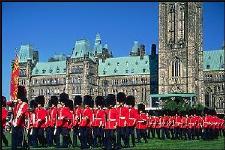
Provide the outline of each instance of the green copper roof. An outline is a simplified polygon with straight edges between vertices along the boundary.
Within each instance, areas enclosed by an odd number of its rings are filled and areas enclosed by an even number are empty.
[[[28,45],[21,45],[19,52],[19,62],[27,62],[27,59],[32,59],[33,61],[33,49],[31,45],[27,44]]]
[[[76,41],[73,52],[72,53],[71,59],[72,58],[79,58],[84,57],[85,53],[87,55],[89,55],[89,57],[93,57],[93,53],[90,47],[90,45],[88,41],[89,40],[87,40],[83,39],[85,40],[80,40]]]
[[[125,75],[131,75],[146,74],[150,74],[150,72],[149,67],[150,69],[149,62],[149,56],[144,56],[143,59],[140,59],[140,56],[131,56],[125,57],[107,58],[103,63],[102,60],[99,60],[98,73],[99,76],[106,76]]]
[[[57,61],[53,62],[38,62],[32,71],[32,75],[49,75],[62,74],[66,74],[66,61]]]
[[[204,65],[203,67],[204,71],[219,70],[224,70],[224,50],[213,50],[209,51],[204,51],[203,54],[203,65]]]

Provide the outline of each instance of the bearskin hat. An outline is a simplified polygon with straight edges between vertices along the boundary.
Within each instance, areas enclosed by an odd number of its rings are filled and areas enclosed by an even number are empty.
[[[37,104],[41,104],[41,105],[43,108],[45,103],[45,99],[44,95],[39,95],[41,96],[38,96],[36,100]]]
[[[89,95],[85,95],[84,98],[83,104],[86,105],[88,105],[90,107],[93,105],[92,102],[93,101],[91,96]]]
[[[138,112],[141,112],[139,111],[145,112],[145,105],[143,103],[139,103],[141,104],[138,104]]]
[[[27,97],[27,93],[25,87],[23,86],[18,86],[17,98],[20,99],[22,100],[20,101],[27,102],[27,98],[25,97]]]
[[[53,105],[57,106],[58,102],[58,97],[56,96],[51,96],[51,99],[49,101],[49,106]]]
[[[67,100],[65,104],[65,106],[69,108],[71,110],[73,110],[73,101],[71,100]]]
[[[62,93],[61,93],[59,97],[60,97],[59,101],[65,103],[66,103],[67,100],[69,100],[69,95],[64,92]]]
[[[80,95],[76,95],[78,96],[75,96],[74,101],[74,106],[79,105],[79,107],[82,103],[82,97]]]
[[[128,105],[132,105],[133,108],[135,105],[135,97],[132,95],[128,95],[130,96],[127,96],[125,103]]]
[[[126,101],[126,97],[125,93],[121,92],[120,91],[117,95],[117,102],[121,103],[119,102],[125,102]]]
[[[108,94],[106,98],[106,99],[105,103],[107,108],[108,107],[111,105],[111,106],[115,106],[116,105],[116,101],[115,96],[114,94]]]
[[[37,103],[35,99],[32,99],[29,104],[30,109],[32,110],[36,108],[37,107]]]
[[[95,100],[95,105],[98,106],[103,106],[104,104],[104,100],[103,96],[97,96]]]
[[[2,107],[6,107],[6,97],[4,96],[2,96],[2,102],[1,100],[2,106]]]

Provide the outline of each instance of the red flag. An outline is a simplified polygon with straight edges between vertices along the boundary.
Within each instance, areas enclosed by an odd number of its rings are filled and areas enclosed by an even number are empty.
[[[11,100],[17,99],[18,86],[19,82],[19,62],[18,57],[16,54],[15,62],[14,62],[11,76],[10,89],[10,94]]]

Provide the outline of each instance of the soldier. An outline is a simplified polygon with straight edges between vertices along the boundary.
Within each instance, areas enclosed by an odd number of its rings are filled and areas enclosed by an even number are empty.
[[[82,116],[81,117],[82,113],[82,106],[81,108],[82,102],[82,97],[78,95],[79,96],[75,96],[74,101],[74,105],[73,120],[73,147],[77,147],[77,138],[80,137],[79,134],[79,127]]]
[[[116,130],[117,123],[116,121],[117,117],[117,113],[116,108],[113,107],[116,105],[116,101],[115,96],[114,94],[108,94],[105,101],[105,105],[107,108],[105,111],[106,115],[105,124],[105,131],[104,129],[105,134],[104,149],[110,149],[115,148],[116,144],[115,130]]]
[[[58,97],[56,96],[51,96],[51,99],[49,101],[48,118],[48,121],[46,131],[47,144],[49,147],[53,146],[53,140],[54,140],[56,144],[56,138],[54,134],[54,130],[56,130],[56,126],[57,112]]]
[[[168,112],[164,111],[163,110],[164,113],[162,119],[162,125],[161,123],[162,127],[162,140],[165,140],[166,138],[169,139],[170,138],[169,131],[169,123],[168,125],[169,121],[169,117],[165,114]]]
[[[35,99],[34,99],[30,101],[30,106],[28,114],[27,113],[28,123],[27,127],[28,133],[28,145],[30,146],[34,146],[34,134],[33,129],[35,121],[35,110],[37,106],[37,101],[36,103]]]
[[[1,130],[2,140],[6,147],[8,147],[8,142],[7,138],[6,138],[4,133],[3,130],[5,130],[6,124],[6,119],[8,114],[8,110],[6,108],[6,99],[3,95],[2,97],[2,103],[1,101],[2,105],[2,129]]]
[[[131,95],[127,96],[127,97],[125,102],[127,106],[128,104],[129,112],[128,110],[127,126],[127,133],[126,131],[127,138],[127,142],[126,142],[128,146],[129,147],[130,147],[129,142],[129,138],[131,135],[132,144],[134,148],[135,146],[135,134],[134,130],[136,123],[136,121],[138,117],[138,110],[134,107],[135,105],[135,97]]]
[[[161,123],[161,117],[159,116],[161,114],[158,114],[158,116],[155,117],[155,128],[158,139],[161,139],[160,133]]]
[[[96,147],[102,146],[103,142],[104,130],[103,130],[105,122],[105,111],[103,110],[104,102],[104,98],[101,96],[97,96],[95,100],[96,109],[94,109],[93,118],[92,126],[93,128],[93,146]]]
[[[46,145],[45,135],[44,137],[44,132],[45,126],[47,122],[47,112],[45,108],[44,107],[45,102],[45,98],[42,94],[42,96],[38,96],[36,99],[37,105],[38,105],[36,109],[35,110],[35,120],[33,132],[34,136],[34,146],[37,147],[38,145],[38,140],[39,142],[42,146],[44,146]]]
[[[25,119],[28,111],[28,107],[26,95],[26,90],[24,86],[18,86],[17,99],[15,99],[7,103],[10,107],[13,107],[12,113],[13,111],[13,115],[12,126],[13,124],[12,131],[12,149],[17,149],[17,147],[21,147],[23,145],[24,135],[23,137],[25,124]]]
[[[174,127],[175,131],[175,139],[178,140],[176,139],[181,139],[181,131],[180,127],[182,123],[181,122],[181,118],[180,114],[178,115],[177,113],[175,116],[175,129]]]
[[[56,135],[56,145],[59,149],[59,147],[66,148],[68,147],[68,138],[69,134],[68,129],[68,123],[70,119],[69,116],[70,118],[70,111],[68,107],[66,107],[66,104],[69,98],[68,94],[64,93],[61,93],[60,96],[60,100],[59,98],[60,103],[58,105],[57,119],[56,123],[57,129],[55,133]],[[63,143],[61,147],[60,145],[60,135],[64,136],[63,137]]]
[[[181,136],[182,140],[184,135],[184,139],[187,140],[188,128],[188,115],[183,114],[183,116],[181,118],[182,128],[181,126],[182,138]]]
[[[150,131],[153,139],[155,138],[155,132],[156,122],[155,124],[156,118],[155,120],[156,117],[154,113],[153,116],[151,118],[151,127]]]
[[[171,139],[174,140],[175,139],[174,132],[175,120],[175,116],[173,114],[174,114],[172,111],[172,115],[169,117],[169,128],[171,135]]]
[[[90,147],[91,143],[90,141],[91,125],[93,113],[91,108],[92,106],[92,101],[93,101],[91,96],[87,95],[85,95],[84,98],[84,103],[83,101],[84,107],[82,114],[82,118],[81,120],[80,127],[81,149],[85,149]],[[89,146],[88,144],[89,142]]]
[[[68,134],[69,132],[68,137],[68,146],[71,147],[72,147],[72,142],[70,134],[71,130],[73,126],[73,110],[74,108],[73,107],[74,105],[72,100],[68,100],[66,104],[66,107],[68,107],[70,111],[69,110],[68,119],[68,124],[67,129],[68,127]]]
[[[119,150],[122,147],[121,142],[121,138],[123,141],[125,146],[123,147],[128,147],[126,138],[127,138],[126,133],[126,121],[128,117],[128,112],[129,114],[128,108],[124,106],[124,102],[126,101],[126,96],[123,92],[119,92],[117,95],[117,101],[119,104],[119,105],[116,110],[117,110],[118,114],[117,119],[117,145]]]
[[[145,105],[141,103],[139,104],[138,105],[138,116],[136,128],[137,134],[138,143],[141,143],[141,138],[143,138],[146,144],[147,142],[148,144],[147,137],[147,131],[146,133],[147,125],[147,116],[145,112]]]

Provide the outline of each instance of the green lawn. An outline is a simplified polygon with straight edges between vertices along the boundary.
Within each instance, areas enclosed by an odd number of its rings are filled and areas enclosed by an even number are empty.
[[[219,139],[211,140],[212,141],[194,140],[190,141],[186,140],[164,140],[164,141],[156,139],[150,139],[149,138],[148,143],[144,143],[144,142],[136,144],[136,147],[134,148],[129,148],[132,149],[139,149],[137,150],[144,149],[212,149],[214,150],[219,149],[224,150],[224,137],[220,137]],[[11,145],[11,140],[8,139],[11,139],[11,134],[6,134],[6,135],[9,142],[9,146]],[[3,149],[10,149],[10,147],[5,147],[4,148],[4,144],[2,142]],[[48,149],[55,149],[53,147],[51,148],[49,148]],[[44,148],[38,148],[38,149],[42,149]],[[43,149],[47,149],[46,147]]]

